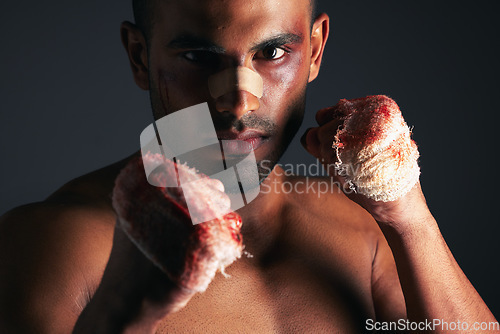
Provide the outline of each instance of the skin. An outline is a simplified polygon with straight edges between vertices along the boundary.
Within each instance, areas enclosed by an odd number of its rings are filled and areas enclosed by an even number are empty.
[[[366,319],[395,320],[408,316],[415,320],[429,317],[480,321],[495,320],[451,256],[427,207],[419,185],[401,200],[387,204],[374,203],[362,198],[349,198],[336,186],[323,196],[307,191],[304,178],[285,175],[280,168],[274,168],[261,186],[275,188],[285,184],[291,184],[296,191],[291,193],[281,191],[263,192],[249,205],[238,211],[244,221],[242,232],[246,249],[254,257],[243,257],[228,268],[229,280],[218,274],[204,294],[193,294],[178,288],[150,262],[115,225],[116,217],[109,201],[115,177],[130,158],[71,181],[44,201],[14,209],[0,219],[0,265],[4,274],[0,276],[0,332],[68,333],[73,329],[75,333],[146,332],[152,333],[191,332],[299,332],[356,332],[362,330]],[[160,3],[149,47],[141,32],[131,23],[122,24],[122,38],[137,86],[150,90],[155,118],[207,100],[219,134],[256,128],[265,134],[265,143],[255,151],[257,160],[276,160],[288,144],[302,117],[306,84],[317,78],[329,29],[329,18],[324,13],[316,18],[311,31],[308,13],[308,1],[294,0],[279,3],[271,0],[188,1]],[[205,83],[210,75],[225,67],[247,66],[260,74],[264,81],[264,96],[260,99],[246,92],[229,93],[216,100],[211,98]],[[304,138],[305,149],[317,157],[328,157],[328,147],[338,123],[319,114],[319,127],[308,131]],[[216,55],[216,61],[200,67],[192,46],[181,49],[167,46],[182,33],[202,37],[226,51]],[[251,48],[279,33],[301,36],[296,42],[278,46],[291,51],[278,60],[264,59],[264,50]],[[273,131],[266,131],[265,123],[274,124]]]

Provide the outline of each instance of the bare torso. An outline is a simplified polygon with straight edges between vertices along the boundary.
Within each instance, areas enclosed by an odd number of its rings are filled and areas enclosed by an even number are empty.
[[[316,194],[296,193],[281,196],[279,208],[265,218],[271,220],[280,219],[278,234],[262,247],[256,249],[251,243],[247,249],[254,257],[244,256],[226,269],[229,279],[218,273],[205,293],[195,295],[185,308],[167,316],[158,328],[158,333],[252,333],[357,332],[362,330],[365,320],[376,316],[372,293],[373,267],[377,246],[382,236],[377,226],[365,211],[336,190],[320,198]],[[54,213],[60,208],[77,207],[76,212],[94,211],[84,219],[77,219],[74,228],[70,228],[71,238],[63,233],[60,237],[74,240],[85,248],[87,253],[75,255],[72,265],[81,277],[72,279],[67,289],[78,293],[68,293],[72,309],[70,317],[76,318],[97,288],[111,250],[115,216],[110,203],[113,181],[125,161],[116,164],[80,178],[61,188],[48,199]],[[295,183],[304,179],[299,177],[287,177],[287,181]],[[258,233],[252,238],[259,239]]]
[[[166,333],[202,332],[217,333],[226,331],[232,333],[324,333],[341,332],[346,333],[359,332],[365,320],[374,317],[371,289],[372,265],[376,243],[376,234],[364,229],[354,217],[352,224],[357,226],[348,226],[349,222],[337,221],[328,221],[328,213],[317,207],[297,207],[291,202],[281,216],[286,221],[276,241],[261,258],[243,258],[228,268],[226,272],[232,276],[227,279],[218,274],[205,293],[196,295],[184,309],[166,318],[159,332]]]

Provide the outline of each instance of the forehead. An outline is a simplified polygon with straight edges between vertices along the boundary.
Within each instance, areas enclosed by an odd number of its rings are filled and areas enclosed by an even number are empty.
[[[291,32],[301,36],[307,32],[310,25],[310,0],[160,0],[155,8],[155,26],[153,34],[162,34],[173,35],[181,33],[190,33],[209,38],[214,41],[221,43],[237,40],[241,43],[245,40],[264,38],[268,35],[285,32]]]

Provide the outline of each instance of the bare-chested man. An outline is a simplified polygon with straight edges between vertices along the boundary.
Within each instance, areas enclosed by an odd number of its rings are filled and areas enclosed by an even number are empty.
[[[116,217],[111,204],[111,195],[116,176],[132,157],[72,181],[41,202],[15,208],[0,219],[0,333],[112,333],[116,332],[203,333],[347,333],[364,331],[367,323],[408,319],[417,323],[439,319],[469,323],[496,321],[451,255],[427,206],[419,185],[395,202],[377,203],[358,196],[350,199],[339,190],[320,196],[307,193],[302,178],[287,176],[276,166],[264,181],[263,186],[292,182],[296,193],[264,192],[250,204],[238,211],[244,221],[242,233],[246,249],[254,257],[243,257],[226,269],[232,278],[217,275],[204,294],[184,295],[115,226]],[[127,22],[122,25],[122,38],[137,86],[150,92],[154,115],[157,119],[172,112],[207,101],[220,138],[236,138],[250,129],[259,145],[255,152],[257,160],[277,162],[298,129],[304,113],[306,85],[317,77],[329,31],[329,17],[324,14],[313,17],[311,0],[155,0],[135,1],[136,25]],[[236,66],[247,67],[259,73],[264,83],[264,95],[260,98],[242,91],[212,99],[206,87],[207,77],[226,68]],[[321,159],[331,146],[337,123],[319,113],[319,127],[307,133],[303,142],[308,152]],[[184,299],[187,305],[177,310],[172,309],[173,299]],[[261,129],[259,120],[273,124],[272,131]]]

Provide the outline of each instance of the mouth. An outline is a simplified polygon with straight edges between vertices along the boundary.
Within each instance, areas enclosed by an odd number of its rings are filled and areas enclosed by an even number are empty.
[[[218,133],[218,139],[222,142],[223,152],[226,157],[232,156],[236,156],[247,155],[253,151],[257,150],[261,146],[269,139],[269,136],[257,131],[253,130],[246,130],[240,133],[232,132],[226,132]]]

